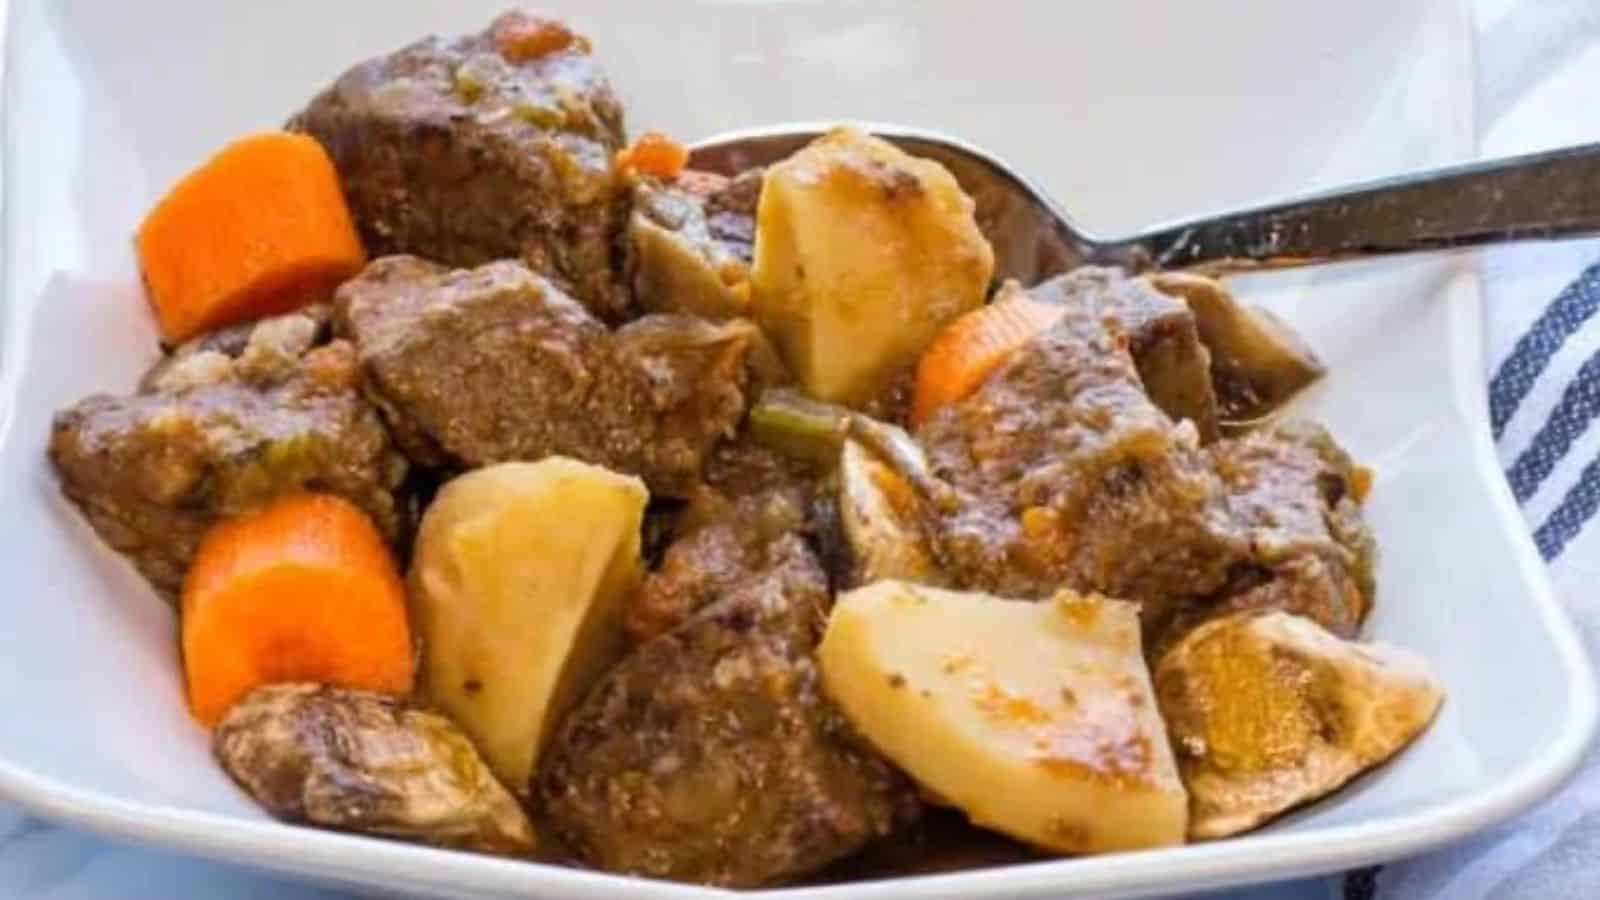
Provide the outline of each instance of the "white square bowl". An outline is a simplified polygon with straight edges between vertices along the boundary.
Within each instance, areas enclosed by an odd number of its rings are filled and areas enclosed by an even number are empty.
[[[0,352],[0,571],[7,585],[0,614],[0,793],[41,813],[105,832],[330,882],[435,897],[689,897],[713,892],[285,826],[269,821],[212,765],[205,736],[184,714],[170,612],[61,500],[43,453],[51,412],[95,390],[125,391],[157,351],[129,243],[140,216],[170,182],[232,136],[277,124],[349,64],[431,31],[473,31],[497,11],[495,2],[272,2],[12,0],[7,56],[4,163],[3,348]],[[1355,0],[1284,15],[1279,1],[1098,3],[689,0],[643,3],[546,1],[593,36],[638,129],[660,126],[684,138],[776,120],[833,118],[896,121],[955,133],[991,148],[1037,177],[1088,225],[1111,231],[1276,194],[1457,160],[1471,156],[1470,23],[1458,0]],[[1201,889],[1325,871],[1422,850],[1513,814],[1550,792],[1576,765],[1596,722],[1593,678],[1503,482],[1489,441],[1482,380],[1480,301],[1471,257],[1435,257],[1241,278],[1243,293],[1273,306],[1303,331],[1333,372],[1302,404],[1379,473],[1369,512],[1384,549],[1379,604],[1367,634],[1422,650],[1438,665],[1450,696],[1433,729],[1397,760],[1333,798],[1250,836],[1206,845],[934,876],[775,892],[787,896],[1127,897]]]

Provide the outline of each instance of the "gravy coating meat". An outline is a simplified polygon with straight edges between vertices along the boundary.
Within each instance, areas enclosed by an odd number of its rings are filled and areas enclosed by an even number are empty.
[[[744,435],[717,446],[706,463],[703,484],[675,515],[672,538],[655,569],[646,575],[624,618],[625,627],[636,640],[645,641],[680,625],[693,614],[718,599],[735,583],[771,566],[773,548],[787,545],[778,539],[798,533],[816,551],[830,576],[843,550],[837,510],[833,504],[828,475],[819,465],[779,454]]]
[[[611,162],[624,143],[623,109],[584,39],[559,22],[511,12],[477,35],[455,38],[430,37],[349,70],[291,121],[291,127],[309,133],[325,146],[337,167],[351,211],[370,254],[412,253],[450,265],[474,266],[501,258],[516,258],[556,281],[601,318],[616,322],[628,316],[632,302],[615,274],[618,240],[626,217],[627,193]]]
[[[515,261],[501,261],[469,270],[454,270],[412,257],[381,258],[338,291],[336,325],[356,346],[368,392],[384,412],[402,448],[421,464],[468,467],[561,454],[643,477],[655,493],[682,498],[695,487],[706,453],[738,427],[746,406],[747,363],[758,339],[754,327],[741,319],[719,324],[689,317],[649,316],[613,332],[553,284]]]
[[[1229,512],[1246,533],[1251,567],[1243,577],[1259,582],[1222,599],[1220,609],[1278,609],[1308,617],[1341,638],[1353,638],[1374,603],[1376,543],[1359,510],[1368,477],[1319,425],[1297,422],[1222,442],[1209,449],[1214,466],[1227,489]]]
[[[1223,486],[1205,462],[1193,424],[1176,423],[1147,397],[1125,333],[1111,326],[1097,303],[1073,302],[1056,326],[1026,345],[965,400],[939,409],[917,433],[934,475],[954,487],[958,499],[936,514],[931,528],[935,552],[957,585],[1015,597],[1044,598],[1065,585],[1146,602],[1146,622],[1175,598],[1218,590],[1245,546],[1228,519]]]
[[[1139,602],[1146,630],[1159,629],[1183,601],[1208,597],[1225,588],[1238,563],[1249,555],[1248,543],[1232,516],[1217,475],[1207,466],[1204,455],[1180,444],[1167,454],[1154,460],[1118,467],[1107,474],[1075,525],[1068,528],[1066,583]]]
[[[1129,329],[1129,295],[1144,304],[1150,289],[1116,275],[1081,269],[1050,290],[1069,307],[1061,322],[1016,353],[968,399],[937,411],[918,434],[936,476],[956,487],[957,501],[931,516],[932,547],[958,585],[1021,597],[1044,597],[1061,584],[1140,601],[1147,630],[1160,632],[1171,619],[1180,626],[1171,637],[1213,612],[1247,608],[1280,609],[1308,616],[1342,637],[1353,636],[1372,603],[1375,544],[1359,513],[1366,477],[1321,428],[1296,424],[1201,446],[1191,418],[1176,423],[1150,398],[1136,357],[1138,329]],[[1157,356],[1204,361],[1204,355],[1167,349]],[[1167,338],[1145,338],[1144,347],[1158,346]]]
[[[220,518],[252,510],[285,493],[308,490],[337,494],[363,508],[388,539],[399,540],[409,531],[407,505],[399,494],[409,466],[395,448],[377,411],[360,395],[354,349],[344,341],[326,342],[326,310],[313,310],[265,320],[186,345],[154,367],[138,393],[126,396],[94,395],[56,414],[48,449],[65,495],[79,507],[106,544],[126,555],[160,592],[175,598],[203,533]]]
[[[805,520],[804,496],[798,491],[769,488],[719,503],[713,519],[694,529],[668,547],[658,569],[648,574],[630,604],[623,623],[635,640],[649,640],[679,625],[754,572],[769,568],[774,553],[788,552],[788,546],[776,539],[800,532]]]
[[[810,872],[859,849],[915,814],[916,802],[904,779],[856,738],[834,707],[823,697],[813,654],[831,600],[822,570],[798,534],[772,537],[758,554],[736,550],[719,562],[709,603],[677,627],[645,643],[613,669],[569,716],[544,756],[537,793],[556,832],[587,863],[612,871],[735,887],[763,886]]]
[[[1175,420],[1191,420],[1204,443],[1214,440],[1218,433],[1218,401],[1211,376],[1212,354],[1202,342],[1196,316],[1184,302],[1153,287],[1148,280],[1127,277],[1120,269],[1085,266],[1042,283],[1029,290],[1031,297],[1047,302],[1086,308],[1096,314],[1109,332],[1127,345],[1149,400]]]

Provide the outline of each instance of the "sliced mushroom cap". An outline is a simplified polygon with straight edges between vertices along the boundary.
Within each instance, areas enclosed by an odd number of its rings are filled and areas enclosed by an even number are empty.
[[[718,319],[748,314],[749,301],[749,263],[739,255],[739,247],[719,240],[708,221],[707,198],[674,186],[644,183],[635,187],[634,208],[627,229],[629,268],[635,293],[645,309],[652,312],[685,313]]]
[[[855,440],[846,440],[841,452],[838,474],[838,500],[840,517],[853,562],[852,582],[858,586],[886,578],[929,584],[940,584],[939,571],[920,523],[917,497],[909,482]]]
[[[524,856],[536,848],[530,821],[508,791],[495,780],[467,737],[445,716],[413,707],[400,698],[364,691],[309,684],[279,684],[258,689],[231,709],[214,732],[214,751],[223,768],[266,810],[282,820],[328,828],[418,841],[447,847]]]
[[[1184,272],[1165,272],[1147,276],[1154,288],[1185,301],[1195,316],[1200,338],[1211,354],[1211,371],[1224,423],[1254,422],[1269,416],[1326,373],[1326,367],[1296,333],[1266,310],[1244,306],[1216,279]]]
[[[1218,838],[1249,830],[1291,809],[1331,793],[1362,772],[1394,756],[1428,726],[1442,702],[1442,687],[1424,659],[1397,647],[1341,640],[1308,619],[1280,612],[1235,614],[1209,622],[1187,635],[1162,657],[1155,671],[1155,689],[1190,797],[1190,838]]]

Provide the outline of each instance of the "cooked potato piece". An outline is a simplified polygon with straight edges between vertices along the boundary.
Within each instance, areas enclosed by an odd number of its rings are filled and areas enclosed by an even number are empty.
[[[1029,603],[885,580],[840,596],[818,649],[825,689],[865,737],[933,795],[966,813],[974,822],[1046,849],[1064,853],[1087,853],[1182,843],[1188,806],[1141,656],[1137,608],[1131,603],[1062,592],[1046,603]]]
[[[886,579],[897,579],[927,584],[940,584],[939,571],[917,517],[917,501],[911,485],[895,471],[854,440],[846,440],[840,455],[838,474],[838,496],[839,516],[852,558],[852,581],[858,585]]]
[[[474,471],[448,482],[426,512],[418,535],[410,577],[416,624],[423,641],[422,690],[472,737],[497,776],[516,791],[524,790],[550,726],[621,653],[625,644],[620,623],[623,602],[641,575],[640,530],[648,493],[640,480],[562,457],[551,457],[536,463],[507,463]]]
[[[1332,792],[1363,771],[1382,762],[1401,750],[1430,723],[1442,701],[1442,688],[1424,659],[1409,651],[1387,645],[1361,644],[1339,639],[1310,620],[1281,612],[1233,614],[1207,623],[1186,636],[1161,659],[1155,674],[1156,690],[1191,799],[1189,837],[1197,839],[1223,837],[1253,828],[1281,813]]]
[[[756,314],[809,394],[824,400],[859,405],[873,397],[896,371],[910,365],[945,323],[982,302],[993,270],[993,251],[975,224],[974,205],[947,170],[934,162],[909,156],[887,142],[850,128],[836,129],[767,171],[759,204],[751,284]]]
[[[494,778],[466,736],[446,718],[385,694],[312,684],[278,684],[259,688],[229,709],[214,733],[215,753],[223,768],[263,807],[277,818],[321,827],[389,836],[468,850],[523,855],[535,850],[535,832],[514,797]]]
[[[1326,367],[1294,331],[1264,310],[1248,307],[1236,300],[1218,280],[1181,271],[1148,275],[1149,281],[1157,290],[1185,301],[1193,313],[1200,337],[1211,355],[1211,374],[1223,420],[1246,423],[1268,416],[1326,373]]]

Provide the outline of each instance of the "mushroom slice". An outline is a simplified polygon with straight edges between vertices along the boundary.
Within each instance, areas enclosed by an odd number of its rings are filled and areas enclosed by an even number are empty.
[[[840,517],[853,561],[852,580],[859,585],[885,579],[893,579],[930,584],[941,583],[939,573],[918,518],[918,500],[911,485],[892,468],[854,440],[846,440],[841,452],[838,474],[838,497]]]
[[[418,841],[447,847],[524,856],[534,850],[535,838],[530,822],[510,793],[496,781],[466,736],[444,716],[411,706],[400,698],[364,691],[311,684],[276,684],[258,689],[231,709],[214,732],[214,751],[224,769],[267,811],[284,821]]]
[[[1190,839],[1218,838],[1249,830],[1287,811],[1335,791],[1356,776],[1394,756],[1426,728],[1442,703],[1443,689],[1426,661],[1411,651],[1380,644],[1360,644],[1338,638],[1310,620],[1281,612],[1233,614],[1210,622],[1191,632],[1162,657],[1155,671],[1155,689],[1190,797]]]
[[[1211,353],[1211,371],[1222,418],[1227,423],[1248,423],[1269,417],[1302,390],[1326,374],[1326,367],[1296,333],[1264,309],[1248,307],[1234,298],[1221,283],[1209,277],[1183,272],[1166,272],[1148,276],[1150,283],[1159,291],[1184,300],[1194,314],[1201,341]]]

